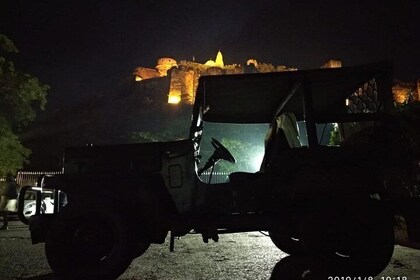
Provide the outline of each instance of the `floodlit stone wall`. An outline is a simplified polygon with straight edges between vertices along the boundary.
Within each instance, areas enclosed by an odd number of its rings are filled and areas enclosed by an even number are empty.
[[[409,102],[416,101],[420,101],[419,90],[420,92],[420,79],[413,83],[409,83],[400,81],[395,81],[392,89],[394,101],[398,104],[405,104]]]
[[[206,75],[228,75],[233,74],[256,73],[276,72],[289,71],[295,71],[299,69],[292,68],[281,65],[277,66],[267,63],[263,63],[259,62],[255,59],[250,59],[243,64],[224,64],[222,53],[219,51],[214,60],[209,60],[205,63],[199,63],[195,61],[190,61],[182,60],[178,62],[174,59],[169,57],[163,57],[158,59],[155,69],[139,67],[134,71],[135,80],[141,83],[146,82],[143,80],[154,79],[160,77],[169,76],[170,82],[169,91],[161,94],[167,97],[169,103],[176,104],[180,102],[190,104],[194,103],[195,94],[198,84],[199,77]],[[330,60],[320,68],[336,68],[342,66],[341,61],[337,60]]]

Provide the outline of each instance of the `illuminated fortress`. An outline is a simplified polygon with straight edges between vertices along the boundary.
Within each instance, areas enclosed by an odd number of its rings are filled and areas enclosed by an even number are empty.
[[[169,82],[168,103],[177,104],[181,102],[191,104],[194,102],[195,94],[199,77],[203,75],[213,75],[234,74],[272,72],[287,71],[293,71],[297,68],[289,68],[285,66],[275,66],[265,63],[259,63],[254,59],[249,59],[245,65],[236,64],[228,65],[224,64],[222,52],[218,51],[215,60],[209,60],[204,63],[200,63],[193,61],[188,61],[182,60],[179,62],[172,58],[166,57],[158,59],[156,67],[154,68],[137,67],[133,73],[135,81],[141,83],[147,80],[165,77],[169,77]]]
[[[133,73],[135,81],[137,82],[149,91],[158,91],[163,93],[167,98],[167,102],[173,104],[177,104],[181,102],[185,104],[193,104],[195,97],[195,93],[198,83],[199,76],[213,75],[256,73],[291,71],[295,71],[299,69],[283,66],[274,66],[271,64],[258,62],[254,59],[249,59],[244,65],[238,64],[224,65],[222,52],[218,51],[215,60],[209,60],[204,63],[199,63],[194,60],[190,61],[182,60],[178,62],[174,59],[169,57],[163,57],[158,59],[156,67],[154,68],[137,67]],[[413,83],[407,83],[396,81],[393,88],[394,99],[396,103],[403,104],[413,100],[420,100],[420,79]],[[337,60],[330,60],[320,68],[337,68],[342,66],[341,61]],[[162,83],[165,84],[162,88]]]

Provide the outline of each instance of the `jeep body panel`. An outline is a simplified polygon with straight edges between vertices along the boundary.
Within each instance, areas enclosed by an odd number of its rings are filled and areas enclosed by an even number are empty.
[[[150,192],[159,194],[159,198],[168,204],[172,204],[176,207],[166,207],[177,213],[182,213],[191,209],[193,202],[193,197],[196,187],[194,177],[194,165],[192,144],[190,140],[181,140],[177,141],[100,146],[71,147],[66,149],[64,156],[64,174],[49,178],[43,183],[45,188],[58,188],[69,194],[87,195],[89,194],[130,200],[137,196],[138,188],[145,188]]]

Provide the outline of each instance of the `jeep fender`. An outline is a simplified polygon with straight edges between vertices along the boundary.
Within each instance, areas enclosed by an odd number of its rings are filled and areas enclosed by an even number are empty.
[[[94,204],[96,199],[100,203],[114,204],[114,207],[123,209],[126,214],[133,223],[134,229],[140,234],[146,230],[147,235],[153,243],[163,243],[170,227],[169,219],[169,215],[177,211],[160,175],[154,174],[136,173],[138,174],[64,174],[52,177],[45,181],[43,186],[49,188],[57,188],[67,193],[69,201],[74,200],[88,200]]]

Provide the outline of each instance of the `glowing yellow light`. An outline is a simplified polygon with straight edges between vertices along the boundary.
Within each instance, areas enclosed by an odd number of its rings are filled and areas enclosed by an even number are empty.
[[[171,93],[168,97],[168,103],[173,104],[177,104],[181,102],[181,96],[179,95],[171,95]]]
[[[224,67],[223,56],[221,52],[220,53],[220,49],[217,54],[215,62],[215,66],[221,67],[222,68]]]
[[[215,66],[215,62],[212,60],[208,60],[205,64],[206,66],[210,66],[211,67]]]
[[[410,93],[410,89],[399,85],[397,85],[392,88],[392,89],[394,101],[397,103],[402,104],[406,103],[409,97]]]
[[[142,78],[139,76],[135,76],[135,81],[142,81]]]

